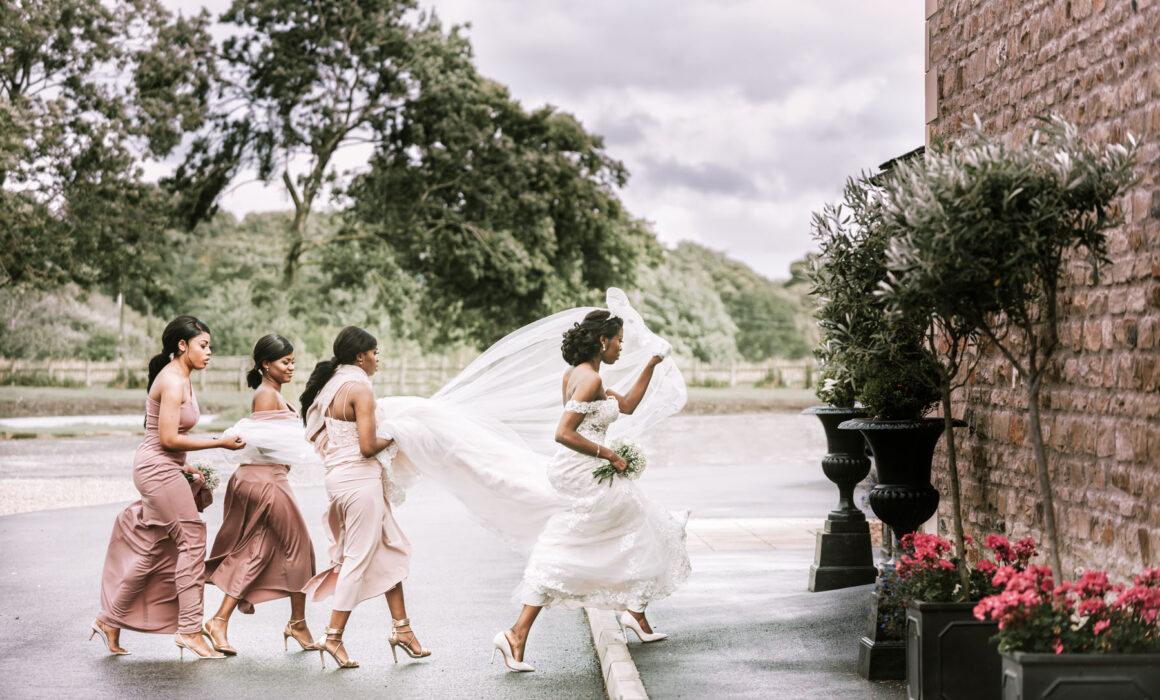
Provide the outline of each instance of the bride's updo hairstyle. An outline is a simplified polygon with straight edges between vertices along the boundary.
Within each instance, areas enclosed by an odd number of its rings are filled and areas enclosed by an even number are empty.
[[[275,333],[271,333],[264,336],[257,341],[253,349],[252,358],[254,366],[250,369],[246,377],[249,388],[256,389],[261,385],[263,374],[263,362],[273,362],[289,355],[294,352],[293,345],[284,337]]]
[[[569,365],[574,366],[590,360],[601,351],[601,337],[612,338],[616,336],[623,324],[621,317],[613,316],[609,310],[599,309],[588,313],[583,320],[564,333],[561,347],[563,358]]]
[[[333,344],[332,349],[334,354],[332,358],[319,362],[310,375],[301,398],[301,417],[306,423],[307,413],[318,393],[333,376],[338,366],[342,364],[355,364],[358,354],[377,348],[377,339],[366,330],[353,326],[349,326],[340,331]]]
[[[147,392],[151,387],[157,375],[179,351],[179,342],[183,340],[188,341],[204,333],[210,333],[210,329],[205,323],[193,316],[187,315],[181,315],[169,322],[162,333],[162,351],[151,358],[148,368]]]

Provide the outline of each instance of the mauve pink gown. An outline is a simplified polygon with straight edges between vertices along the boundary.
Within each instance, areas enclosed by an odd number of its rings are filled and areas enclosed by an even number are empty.
[[[123,510],[116,519],[108,548],[102,576],[100,621],[109,626],[142,632],[196,634],[201,630],[203,611],[203,583],[206,529],[196,507],[191,486],[183,474],[186,453],[161,448],[158,427],[160,403],[149,397],[146,406],[145,437],[134,457],[133,480],[142,497]],[[200,412],[190,384],[190,399],[181,405],[178,432],[185,435],[198,422]]]
[[[307,527],[287,479],[290,466],[282,464],[256,463],[240,465],[230,478],[225,496],[223,522],[213,545],[211,556],[206,562],[206,580],[238,600],[238,609],[245,613],[253,613],[253,604],[281,598],[300,591],[315,573],[315,558]],[[280,410],[254,411],[250,417],[253,421],[298,419],[297,413],[287,408]]]
[[[359,448],[356,422],[326,417],[327,440],[321,454],[326,469],[325,484],[330,504],[324,519],[324,528],[330,541],[331,565],[309,581],[304,590],[316,601],[333,594],[332,610],[350,611],[361,601],[384,594],[406,578],[409,572],[411,545],[399,527],[383,494],[382,469],[377,459],[363,457]]]

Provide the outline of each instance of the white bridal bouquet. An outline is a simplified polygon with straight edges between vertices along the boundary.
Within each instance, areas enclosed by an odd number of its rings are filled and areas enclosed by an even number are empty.
[[[220,483],[219,478],[215,469],[206,462],[196,461],[191,464],[203,475],[205,482],[205,486],[208,490],[213,491],[217,489]],[[193,474],[186,472],[183,474],[189,483],[193,481]]]
[[[646,456],[640,446],[633,442],[626,440],[616,440],[612,444],[610,449],[626,461],[628,467],[622,472],[617,472],[611,463],[604,463],[593,471],[593,475],[598,482],[608,481],[611,488],[613,478],[617,476],[634,480],[640,477],[647,464]]]

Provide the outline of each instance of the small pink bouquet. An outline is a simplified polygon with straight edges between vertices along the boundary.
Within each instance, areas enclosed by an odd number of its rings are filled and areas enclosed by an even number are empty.
[[[977,619],[998,621],[999,651],[1019,651],[1035,653],[1160,653],[1160,569],[1148,569],[1134,578],[1131,588],[1123,584],[1111,585],[1105,571],[1087,571],[1076,581],[1055,585],[1050,568],[1035,565],[1022,571],[1006,565],[994,574],[993,583],[1003,590],[980,601],[973,612]]]

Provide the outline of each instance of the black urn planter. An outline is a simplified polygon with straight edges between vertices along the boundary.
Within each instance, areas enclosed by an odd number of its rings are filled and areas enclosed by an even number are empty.
[[[868,499],[875,515],[890,527],[896,537],[913,532],[936,512],[940,496],[929,481],[934,449],[944,429],[943,418],[910,420],[849,420],[839,424],[839,429],[860,433],[870,446],[874,459],[878,482],[871,490]],[[905,642],[879,639],[880,622],[876,605],[872,605],[866,635],[861,638],[859,648],[858,672],[864,678],[873,680],[888,679],[902,680],[906,677]]]
[[[990,641],[998,631],[998,623],[994,621],[979,621],[972,615],[977,602],[945,603],[910,600],[906,605],[906,675],[908,700],[999,700],[1002,692],[1002,663],[996,642]]]
[[[878,482],[868,496],[873,513],[889,526],[897,538],[913,532],[936,512],[940,496],[931,484],[930,479],[934,449],[944,430],[943,418],[914,420],[885,421],[853,419],[840,424],[840,429],[860,432],[870,446],[874,457]]]
[[[854,503],[853,494],[855,486],[866,477],[870,468],[870,460],[866,455],[864,438],[858,432],[839,430],[838,425],[847,420],[864,416],[864,412],[858,409],[829,406],[818,406],[806,409],[802,414],[816,416],[822,423],[826,435],[827,451],[821,462],[824,475],[838,486],[839,496],[837,507],[828,514],[823,529],[817,532],[814,561],[810,568],[808,589],[813,593],[873,583],[876,577],[868,522],[864,514]]]

